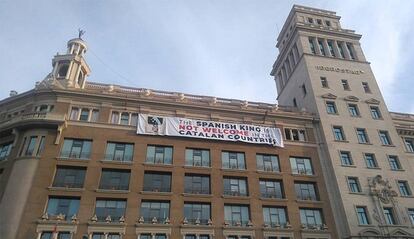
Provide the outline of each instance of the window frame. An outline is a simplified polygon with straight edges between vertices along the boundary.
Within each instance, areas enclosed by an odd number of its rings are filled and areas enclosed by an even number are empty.
[[[355,208],[355,210],[359,226],[360,225],[371,225],[371,220],[369,214],[369,212],[366,206],[362,206],[356,205]],[[364,220],[366,220],[366,223],[362,223],[361,220],[361,216],[360,218],[361,212],[358,211],[359,208],[363,209]]]
[[[173,146],[161,145],[152,145],[148,144],[146,150],[146,155],[145,162],[146,164],[163,165],[172,165],[174,160],[173,158],[174,152],[174,148]],[[162,154],[162,159],[157,156],[158,155],[159,155]],[[162,151],[162,152],[159,151],[163,150]]]
[[[379,169],[378,160],[377,162],[376,155],[373,153],[363,153],[365,163],[367,168],[374,169]],[[367,159],[368,157],[367,158],[368,154],[370,156],[372,156],[372,162],[374,162],[374,167],[372,167],[368,164],[369,160]]]
[[[347,139],[343,129],[343,126],[333,125],[332,128],[334,139],[336,141],[338,141],[342,142],[347,141]],[[336,132],[336,130],[339,130],[339,132]],[[338,134],[339,133],[341,134]],[[338,137],[339,136],[341,137]]]
[[[362,193],[362,189],[359,180],[359,178],[355,176],[348,176],[346,177],[348,188],[350,193],[360,194]]]
[[[325,100],[326,110],[327,114],[334,115],[338,115],[338,112],[337,107],[335,101],[333,101],[327,100],[326,102]]]

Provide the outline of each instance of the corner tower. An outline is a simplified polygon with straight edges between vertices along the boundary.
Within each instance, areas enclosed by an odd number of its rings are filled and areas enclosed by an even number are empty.
[[[360,43],[361,36],[353,30],[345,29],[341,26],[340,18],[335,12],[296,5],[294,5],[277,39],[277,47],[280,53],[271,72],[277,87],[279,105],[298,107],[314,113],[319,117],[318,135],[325,180],[326,180],[338,231],[341,238],[360,238],[361,236],[373,238],[384,238],[414,235],[414,231],[408,216],[408,210],[413,209],[410,186],[414,188],[414,177],[410,173],[413,169],[408,159],[404,155],[405,150],[401,139],[396,130],[370,66],[363,53]]]

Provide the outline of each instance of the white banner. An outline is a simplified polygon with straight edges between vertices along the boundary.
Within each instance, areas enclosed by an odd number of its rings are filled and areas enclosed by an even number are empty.
[[[254,125],[226,123],[212,121],[188,119],[187,118],[169,117],[154,116],[142,114],[139,115],[137,130],[137,134],[175,136],[217,140],[234,141],[238,141],[257,144],[266,144],[275,146],[284,147],[280,129],[271,127],[266,127]]]

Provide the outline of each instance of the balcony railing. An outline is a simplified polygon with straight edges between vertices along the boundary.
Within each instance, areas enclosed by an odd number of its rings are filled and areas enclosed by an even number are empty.
[[[188,218],[186,218],[188,224],[193,225],[207,225],[209,224],[209,220],[208,218],[206,219],[189,218]]]
[[[242,221],[234,220],[225,220],[225,224],[229,226],[238,226],[245,227],[250,226],[251,222],[248,220],[240,220]]]
[[[264,222],[264,223],[266,227],[277,228],[286,228],[290,226],[287,222]]]
[[[224,190],[223,194],[227,196],[248,196],[248,192],[233,191],[231,190]]]
[[[26,122],[38,121],[44,123],[48,121],[52,121],[63,122],[65,119],[66,115],[50,113],[51,112],[30,112],[32,113],[27,113],[12,117],[7,119],[0,122],[0,128],[5,128],[9,126],[17,123]]]

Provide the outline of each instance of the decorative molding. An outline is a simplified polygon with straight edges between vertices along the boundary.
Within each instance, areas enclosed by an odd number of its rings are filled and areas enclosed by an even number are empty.
[[[344,97],[345,102],[346,101],[357,102],[359,101],[359,98],[355,96],[348,96]]]
[[[327,99],[337,99],[337,96],[333,94],[329,93],[323,95],[320,97]]]
[[[379,105],[380,103],[380,101],[376,99],[372,98],[369,99],[365,101],[365,102],[369,104],[374,104]]]

